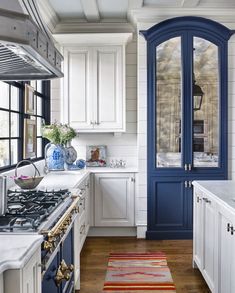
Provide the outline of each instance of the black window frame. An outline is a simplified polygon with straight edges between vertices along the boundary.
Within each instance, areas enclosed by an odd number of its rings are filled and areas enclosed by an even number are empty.
[[[15,168],[17,164],[11,164],[11,139],[18,139],[18,154],[17,163],[25,158],[23,158],[24,128],[24,118],[30,118],[35,117],[36,121],[36,129],[37,127],[37,118],[42,118],[46,124],[50,124],[51,118],[50,112],[50,108],[51,94],[50,96],[51,89],[50,80],[42,80],[42,89],[39,93],[36,88],[34,92],[36,104],[36,111],[35,115],[30,115],[25,113],[25,83],[30,85],[30,81],[21,81],[5,82],[10,85],[9,87],[9,105],[8,109],[0,107],[0,110],[10,113],[16,113],[19,115],[18,136],[16,137],[11,137],[11,129],[10,120],[11,115],[9,115],[9,137],[0,137],[0,140],[9,140],[9,165],[4,166],[0,167],[0,172],[10,170]],[[19,110],[17,111],[11,109],[11,86],[16,86],[19,90]],[[42,138],[42,143],[41,156],[37,158],[37,153],[35,158],[30,158],[31,161],[35,162],[44,159],[44,151],[45,145],[49,142],[37,134],[37,138]],[[37,97],[40,97],[42,100],[42,111],[41,115],[38,115],[37,110]]]

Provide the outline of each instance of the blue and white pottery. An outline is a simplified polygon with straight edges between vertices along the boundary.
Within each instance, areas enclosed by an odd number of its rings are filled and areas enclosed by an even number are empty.
[[[64,147],[60,145],[57,145],[50,143],[45,146],[45,155],[46,165],[48,169],[48,171],[62,171],[64,170],[65,158],[65,154]]]
[[[81,159],[80,159],[76,161],[76,164],[77,168],[81,169],[85,168],[86,164],[85,160]]]
[[[69,165],[73,164],[76,161],[77,157],[77,153],[74,147],[72,146],[71,145],[69,142],[65,148],[65,162]]]

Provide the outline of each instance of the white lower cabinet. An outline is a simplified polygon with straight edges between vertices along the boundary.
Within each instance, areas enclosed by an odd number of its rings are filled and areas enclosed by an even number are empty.
[[[6,271],[3,273],[4,283],[4,293],[41,293],[41,265],[40,267],[41,261],[41,247],[38,248],[38,249],[22,269],[14,269]]]
[[[94,179],[95,180],[94,185],[94,225],[98,227],[111,227],[134,226],[134,185],[135,179],[134,174],[130,173],[115,173],[111,174],[103,173],[98,173],[100,174],[95,174]]]
[[[80,254],[87,235],[89,230],[90,224],[90,220],[89,222],[90,216],[90,181],[89,176],[83,180],[77,187],[81,190],[80,194],[81,198],[78,204],[79,213],[74,223],[74,274],[75,286],[75,290],[79,290],[80,288]]]
[[[235,293],[235,211],[226,207],[222,202],[217,200],[217,198],[195,186],[194,191],[194,229],[193,252],[193,262],[198,268],[200,270],[212,293]]]
[[[219,205],[218,210],[218,281],[219,279],[218,286],[218,293],[235,293],[235,282],[234,278],[235,274],[235,230],[234,232],[235,226],[235,214],[233,213],[225,207]]]
[[[194,256],[194,260],[198,267],[201,271],[211,291],[214,291],[215,285],[215,269],[214,271],[215,263],[215,227],[215,201],[209,196],[197,190],[196,190],[194,194]]]

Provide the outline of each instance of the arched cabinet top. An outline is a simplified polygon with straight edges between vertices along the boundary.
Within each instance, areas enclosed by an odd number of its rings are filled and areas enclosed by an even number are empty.
[[[192,31],[199,32],[206,32],[209,34],[222,41],[228,41],[231,36],[234,32],[223,25],[219,23],[212,20],[200,17],[188,16],[183,17],[177,17],[165,20],[153,26],[147,30],[140,30],[140,34],[144,36],[146,40],[151,42],[158,38],[161,38],[173,32],[182,31],[186,32],[189,31],[194,32]]]

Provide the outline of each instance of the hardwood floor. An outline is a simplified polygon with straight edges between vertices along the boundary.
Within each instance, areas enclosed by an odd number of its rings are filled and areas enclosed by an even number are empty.
[[[192,268],[192,240],[172,240],[154,241],[140,240],[130,237],[109,237],[95,238],[91,238],[87,238],[81,256],[81,289],[78,293],[98,293],[102,292],[103,285],[106,273],[108,258],[110,252],[142,252],[161,251],[166,253],[169,267],[171,271],[173,279],[177,289],[177,293],[208,293],[210,292],[199,271]]]

